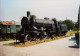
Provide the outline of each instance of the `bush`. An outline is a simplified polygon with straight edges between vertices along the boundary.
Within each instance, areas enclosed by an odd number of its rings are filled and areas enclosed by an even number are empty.
[[[53,38],[57,37],[53,34],[52,37]]]
[[[74,32],[75,31],[79,30],[79,28],[74,28]]]

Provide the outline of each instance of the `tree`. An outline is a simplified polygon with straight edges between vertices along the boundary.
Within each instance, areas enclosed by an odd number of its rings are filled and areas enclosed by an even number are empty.
[[[52,18],[53,21],[57,19],[56,18]]]
[[[1,27],[2,29],[2,22],[0,22],[0,38],[2,33]]]
[[[78,22],[75,23],[75,28],[79,28]]]
[[[66,24],[68,28],[68,30],[73,29],[74,29],[75,25],[73,21],[68,19],[67,19],[63,21],[63,24]]]
[[[36,15],[30,15],[30,17],[36,18]]]
[[[0,28],[2,28],[2,22],[0,22]]]
[[[59,24],[63,24],[63,21],[59,20],[61,21],[58,21]]]

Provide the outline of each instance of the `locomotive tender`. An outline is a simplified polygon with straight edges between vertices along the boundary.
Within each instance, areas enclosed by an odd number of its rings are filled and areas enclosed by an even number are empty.
[[[33,17],[30,17],[30,13],[31,12],[27,11],[27,17],[23,17],[21,21],[22,28],[21,29],[19,32],[17,32],[16,36],[17,34],[16,39],[16,40],[23,41],[29,41],[38,39],[42,39],[48,37],[48,38],[52,38],[52,36],[53,34],[58,35],[61,33],[62,34],[67,32],[67,26],[63,24],[59,25],[61,24],[57,24],[59,23],[55,20],[54,21],[50,20],[49,19],[49,18],[40,19],[36,19],[32,16]]]

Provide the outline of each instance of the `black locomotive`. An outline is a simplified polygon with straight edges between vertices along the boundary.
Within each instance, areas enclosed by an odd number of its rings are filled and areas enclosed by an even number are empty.
[[[21,21],[22,29],[18,32],[17,33],[16,39],[20,41],[29,41],[39,39],[48,38],[52,38],[52,35],[55,34],[55,35],[64,34],[67,32],[67,26],[63,24],[58,24],[58,23],[55,19],[54,21],[50,20],[49,19],[49,18],[40,19],[36,19],[32,16],[33,17],[30,17],[30,13],[28,10],[27,15],[27,17],[23,17]]]

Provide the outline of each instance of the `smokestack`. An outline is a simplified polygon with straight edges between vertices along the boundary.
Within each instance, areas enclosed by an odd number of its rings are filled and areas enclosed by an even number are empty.
[[[44,18],[44,19],[49,20],[49,18],[45,17]]]
[[[30,17],[30,11],[27,11],[27,17]]]

